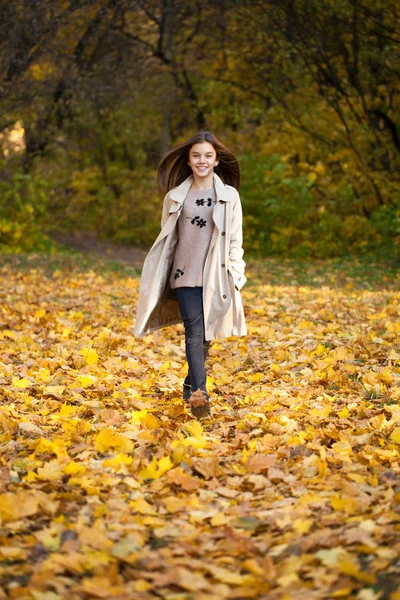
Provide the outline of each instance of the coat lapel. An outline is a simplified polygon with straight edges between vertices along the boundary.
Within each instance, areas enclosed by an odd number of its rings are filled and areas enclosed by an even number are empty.
[[[159,242],[172,232],[176,225],[182,206],[193,182],[193,175],[191,175],[178,186],[170,191],[170,197],[173,201],[169,210],[169,217],[153,246],[157,245]],[[214,245],[219,231],[224,231],[225,222],[226,202],[231,201],[231,195],[218,175],[214,172],[213,177],[216,196],[216,204],[213,211],[213,220],[217,230],[214,230],[210,246]]]

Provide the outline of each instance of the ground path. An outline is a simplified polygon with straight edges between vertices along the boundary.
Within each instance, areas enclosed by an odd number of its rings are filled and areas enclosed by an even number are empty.
[[[249,598],[289,600],[346,598],[396,600],[400,598],[399,539],[400,515],[400,397],[399,296],[397,275],[376,265],[325,263],[296,264],[275,260],[249,264],[249,283],[243,291],[249,336],[213,342],[208,366],[214,418],[200,423],[187,414],[179,394],[184,371],[184,352],[181,326],[166,329],[139,341],[133,336],[132,326],[138,291],[137,263],[125,268],[120,255],[106,260],[90,255],[0,257],[0,439],[1,451],[0,508],[0,598],[47,600],[107,598],[120,599],[212,600]]]

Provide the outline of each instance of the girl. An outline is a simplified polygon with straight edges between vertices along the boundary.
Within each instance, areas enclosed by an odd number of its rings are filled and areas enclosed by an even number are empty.
[[[200,132],[164,156],[158,170],[158,186],[164,198],[160,233],[149,252],[143,266],[136,319],[135,336],[140,337],[154,330],[183,320],[188,373],[183,385],[183,397],[190,407],[192,414],[198,418],[211,415],[206,383],[205,363],[211,339],[246,334],[245,318],[239,291],[246,281],[242,244],[242,210],[238,192],[240,177],[238,162],[232,153],[210,132]]]

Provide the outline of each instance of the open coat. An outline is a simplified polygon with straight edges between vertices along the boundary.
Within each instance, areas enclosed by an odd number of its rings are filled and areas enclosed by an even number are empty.
[[[246,281],[242,244],[242,210],[239,194],[235,188],[225,184],[215,172],[213,176],[216,195],[216,203],[213,210],[214,228],[203,271],[203,301],[205,332],[205,340],[209,340],[236,335],[247,335],[240,290]],[[157,329],[182,321],[175,291],[171,289],[169,282],[176,246],[178,241],[177,224],[187,194],[193,182],[192,174],[178,186],[169,191],[164,199],[160,233],[146,257],[142,272],[135,328],[135,336],[141,337]]]

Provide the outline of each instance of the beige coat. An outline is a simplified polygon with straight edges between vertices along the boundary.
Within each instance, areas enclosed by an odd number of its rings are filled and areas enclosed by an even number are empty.
[[[214,183],[217,201],[213,211],[214,228],[203,271],[203,303],[205,327],[205,339],[209,340],[236,335],[247,335],[240,290],[246,281],[242,244],[242,210],[239,195],[236,189],[223,183],[219,176],[214,173]],[[143,266],[136,318],[135,335],[141,337],[157,329],[182,321],[177,301],[168,283],[174,258],[175,247],[178,240],[177,223],[185,199],[193,181],[192,175],[178,186],[167,193],[164,199],[160,233],[149,252]]]

